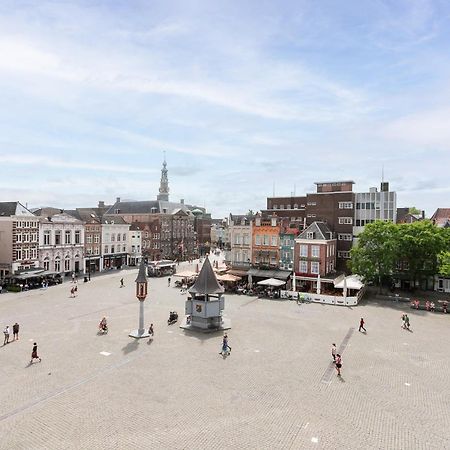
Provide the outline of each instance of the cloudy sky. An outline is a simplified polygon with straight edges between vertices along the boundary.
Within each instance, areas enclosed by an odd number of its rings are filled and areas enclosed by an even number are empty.
[[[31,206],[49,205],[67,208],[94,205],[99,200],[112,201],[117,197],[142,200],[156,197],[164,150],[167,156],[171,197],[208,207],[215,217],[263,208],[275,185],[276,196],[313,192],[315,181],[353,179],[358,192],[379,184],[383,165],[385,178],[398,193],[398,206],[418,206],[431,215],[436,207],[450,207],[450,53],[450,3],[446,0],[354,0],[230,1],[192,0],[169,1],[101,0],[59,1],[37,0],[1,0],[0,5],[0,200],[19,200]]]

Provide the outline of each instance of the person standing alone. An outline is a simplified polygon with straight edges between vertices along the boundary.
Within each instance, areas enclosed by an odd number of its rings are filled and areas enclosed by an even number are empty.
[[[32,350],[31,358],[30,363],[31,364],[33,363],[34,359],[39,359],[39,362],[41,362],[41,358],[38,355],[38,347],[36,342],[34,342]]]
[[[121,278],[120,283],[120,288],[124,287],[124,282],[123,278]]]
[[[366,332],[366,328],[365,330],[364,325],[365,323],[363,318],[361,318],[360,321],[359,330],[357,330],[361,332],[362,329],[365,333]]]
[[[5,327],[4,334],[4,344],[2,345],[5,345],[9,343],[10,332],[10,328],[8,325]]]

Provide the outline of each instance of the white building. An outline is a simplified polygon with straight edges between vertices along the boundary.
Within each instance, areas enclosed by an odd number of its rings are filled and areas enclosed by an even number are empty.
[[[4,278],[5,276],[15,274],[22,271],[39,267],[38,253],[39,249],[39,219],[30,211],[19,202],[0,202],[0,279]]]
[[[142,257],[142,235],[143,231],[139,227],[135,225],[131,225],[128,235],[128,266],[134,266],[139,265]]]
[[[102,220],[102,270],[106,270],[114,268],[120,268],[128,264],[128,250],[129,236],[128,238],[130,224],[126,223],[121,216],[116,215],[114,216],[104,216]]]
[[[234,215],[230,214],[229,221],[229,228],[230,249],[226,254],[227,261],[234,267],[251,267],[252,249],[252,224],[251,219],[246,216],[240,215]]]
[[[341,235],[337,235],[337,240],[351,240],[359,235],[364,229],[365,225],[375,222],[377,220],[388,221],[396,223],[397,215],[397,205],[396,192],[389,191],[389,182],[381,182],[381,192],[375,187],[370,188],[369,192],[359,193],[355,193],[355,217],[353,229],[353,236]]]
[[[67,213],[61,212],[54,214],[47,214],[49,209],[43,209],[35,212],[40,218],[39,245],[39,265],[47,271],[69,275],[74,272],[77,274],[84,271],[84,222]]]

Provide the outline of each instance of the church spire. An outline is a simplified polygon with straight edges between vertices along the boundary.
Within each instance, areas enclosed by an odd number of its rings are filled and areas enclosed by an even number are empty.
[[[167,165],[165,155],[165,150],[164,152],[164,157],[163,166],[161,172],[161,179],[160,184],[159,193],[157,197],[157,200],[168,201],[169,199],[169,193],[168,174]]]

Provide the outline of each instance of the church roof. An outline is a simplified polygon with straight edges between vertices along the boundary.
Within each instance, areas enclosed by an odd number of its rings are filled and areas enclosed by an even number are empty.
[[[213,270],[208,257],[206,257],[205,261],[199,274],[194,285],[189,289],[189,293],[194,294],[205,294],[209,295],[212,294],[223,293],[224,289],[218,282],[215,274]]]

